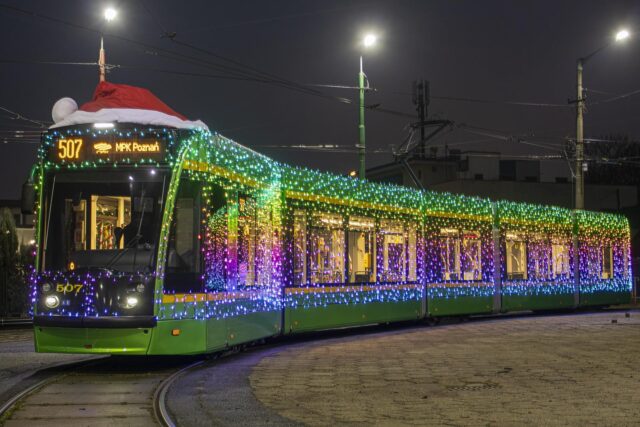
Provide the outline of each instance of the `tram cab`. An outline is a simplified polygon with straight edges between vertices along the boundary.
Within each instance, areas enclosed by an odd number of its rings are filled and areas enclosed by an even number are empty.
[[[170,180],[171,171],[167,164],[169,134],[172,130],[147,128],[141,130],[131,125],[118,126],[123,138],[112,132],[105,134],[95,129],[87,131],[85,126],[53,131],[46,135],[46,157],[51,167],[42,170],[41,184],[38,266],[38,279],[34,289],[36,340],[46,346],[48,330],[52,327],[109,328],[149,328],[155,326],[154,307],[155,275],[163,210]]]
[[[32,186],[36,190],[35,202],[37,210],[37,245],[35,270],[31,280],[36,347],[37,351],[126,353],[143,354],[147,352],[157,317],[154,309],[161,230],[172,173],[172,161],[178,149],[177,141],[197,127],[204,126],[201,122],[189,122],[144,89],[101,82],[92,101],[59,121],[43,135],[38,164],[34,167]],[[185,262],[174,252],[170,254],[173,263]]]

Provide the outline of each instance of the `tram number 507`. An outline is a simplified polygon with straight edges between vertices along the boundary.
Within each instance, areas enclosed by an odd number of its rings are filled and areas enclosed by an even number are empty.
[[[81,284],[57,284],[56,287],[56,292],[65,294],[74,293],[76,296],[84,286]]]
[[[59,139],[58,142],[58,158],[62,160],[78,160],[80,157],[80,151],[83,144],[83,139]]]

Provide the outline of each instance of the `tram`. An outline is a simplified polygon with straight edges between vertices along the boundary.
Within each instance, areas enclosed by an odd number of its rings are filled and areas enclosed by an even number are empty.
[[[152,101],[152,112],[125,96],[110,104],[112,94],[141,89],[103,82],[92,103],[86,104],[43,134],[36,165],[23,193],[27,210],[33,199],[36,215],[36,262],[31,281],[36,351],[41,352],[165,355],[206,353],[269,337],[311,331],[417,319],[520,311],[605,306],[631,301],[630,229],[624,216],[424,191],[368,181],[281,164],[180,116],[146,91],[144,96]]]

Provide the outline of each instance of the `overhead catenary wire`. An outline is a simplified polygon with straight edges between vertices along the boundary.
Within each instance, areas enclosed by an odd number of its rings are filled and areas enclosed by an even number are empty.
[[[217,69],[235,75],[249,77],[262,77],[269,83],[299,91],[312,92],[310,89],[296,87],[294,83],[290,84],[284,79],[273,75],[270,79],[265,77],[268,73],[261,72],[253,67],[245,66],[237,61],[209,52],[209,54],[214,55],[223,60],[236,64],[236,66],[232,66],[189,56],[181,53],[129,38],[113,34],[103,32],[97,29],[40,13],[15,6],[3,4],[0,4],[0,8],[58,24],[85,31],[122,41],[171,56],[175,58],[179,58],[184,61],[190,61],[199,65]],[[318,95],[322,96],[322,92],[314,91]]]
[[[542,107],[563,108],[573,108],[569,105],[564,104],[544,103],[533,102],[515,101],[507,101],[493,100],[473,98],[462,97],[440,96],[433,96],[432,94],[431,98],[440,100],[451,101],[455,101],[475,103],[492,104],[498,104],[516,106]]]
[[[0,59],[0,63],[13,64],[20,64],[43,65],[62,65],[85,66],[98,66],[98,62],[80,62],[58,61],[49,61],[26,59],[5,59]]]
[[[624,99],[640,94],[640,89],[638,89],[622,94],[618,95],[602,100],[597,101],[589,102],[586,103],[587,106],[594,106],[598,105],[612,102]]]
[[[90,32],[122,41],[147,49],[151,49],[153,54],[190,63],[197,66],[218,70],[243,79],[251,79],[258,82],[269,84],[310,95],[315,96],[348,105],[355,105],[353,101],[347,98],[328,95],[322,92],[306,87],[299,83],[290,81],[259,70],[254,67],[246,66],[237,61],[173,39],[174,43],[195,49],[229,62],[236,65],[232,66],[191,56],[125,37],[102,32],[96,29],[18,7],[4,4],[0,4],[0,8],[77,29]],[[403,117],[413,117],[413,115],[388,109],[376,108],[375,106],[368,107],[372,111]]]
[[[37,125],[41,127],[41,128],[45,128],[48,122],[39,120],[33,119],[14,111],[0,105],[0,110],[11,115],[10,117],[5,117],[11,120],[16,120],[29,122]]]
[[[327,95],[322,92],[311,89],[305,84],[296,82],[265,72],[232,59],[181,41],[170,38],[172,42],[234,65],[222,64],[187,55],[128,38],[111,34],[104,35],[159,52],[162,52],[163,56],[188,62],[194,65],[221,70],[225,74],[215,75],[200,73],[194,73],[157,69],[156,71],[175,74],[254,81],[262,83],[272,84],[316,96],[337,101],[344,104],[355,104],[352,100],[346,98]],[[17,7],[0,4],[0,8],[2,8],[86,31],[100,33],[99,30]],[[560,104],[486,100],[474,98],[467,98],[443,96],[432,96],[436,99],[470,102],[493,103],[501,103],[509,105],[516,105],[542,107],[561,107],[566,108],[570,106]],[[386,108],[382,108],[378,105],[371,105],[364,107],[372,111],[407,118],[415,118],[415,115]],[[95,63],[85,62],[67,63],[52,61],[39,61],[53,65],[95,65]],[[610,98],[599,102],[610,102],[640,93],[640,90]],[[511,136],[491,135],[500,139],[507,139]],[[340,87],[339,85],[324,85],[327,87],[331,86]],[[151,11],[143,4],[151,16]],[[157,22],[160,28],[165,30],[161,24]],[[40,121],[33,121],[41,126]]]
[[[298,13],[265,18],[256,19],[238,22],[227,23],[223,25],[218,25],[216,24],[198,28],[179,31],[182,33],[191,33],[212,30],[226,29],[244,25],[251,25],[289,19],[333,12],[348,9],[352,9],[359,6],[344,6],[335,8]]]

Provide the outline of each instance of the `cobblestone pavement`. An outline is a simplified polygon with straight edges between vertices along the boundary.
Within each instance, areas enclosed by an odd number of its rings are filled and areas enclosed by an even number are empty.
[[[478,321],[435,327],[423,327],[293,346],[267,355],[253,367],[249,381],[255,397],[270,411],[292,421],[310,425],[507,425],[602,425],[619,426],[640,424],[640,312],[635,311],[627,318],[623,312],[550,316],[529,316]]]

